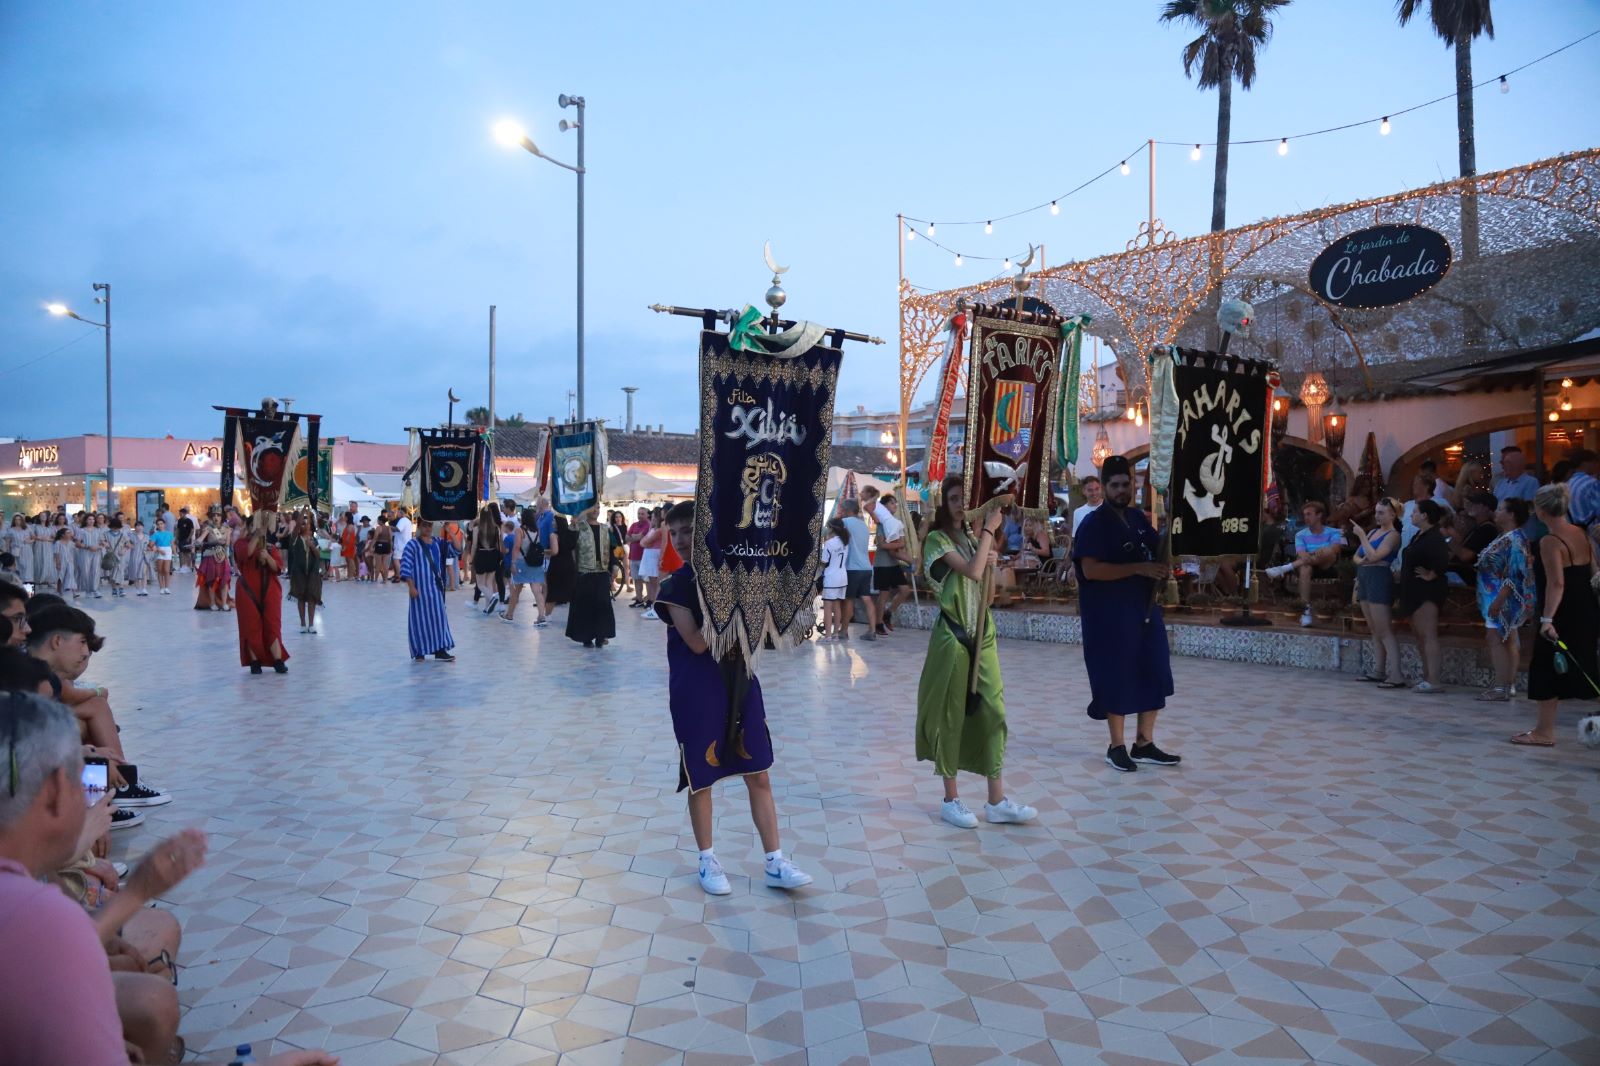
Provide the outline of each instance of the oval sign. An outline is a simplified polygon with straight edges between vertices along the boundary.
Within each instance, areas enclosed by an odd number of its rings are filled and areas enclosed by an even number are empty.
[[[1315,296],[1329,303],[1346,308],[1368,309],[1385,307],[1409,301],[1440,283],[1452,264],[1452,250],[1446,238],[1435,230],[1415,225],[1378,225],[1349,234],[1332,243],[1317,256],[1310,268],[1310,286]]]

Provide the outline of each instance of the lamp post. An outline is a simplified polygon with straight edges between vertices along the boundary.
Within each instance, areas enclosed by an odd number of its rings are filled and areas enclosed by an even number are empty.
[[[576,175],[576,394],[576,421],[584,420],[585,366],[584,352],[585,338],[584,316],[585,254],[584,223],[585,137],[585,98],[561,93],[557,104],[562,108],[575,107],[578,113],[575,121],[561,120],[558,128],[563,132],[574,128],[577,132],[577,162],[575,166],[557,160],[543,153],[520,126],[512,120],[503,120],[494,127],[495,136],[504,145],[522,147],[531,154],[572,172]]]
[[[104,306],[105,322],[96,322],[79,315],[60,302],[48,304],[46,309],[53,315],[60,317],[68,317],[102,329],[104,333],[105,347],[106,435],[106,475],[108,507],[113,507],[115,487],[113,452],[112,353],[111,328],[111,286],[107,283],[93,283],[92,288],[97,294],[94,299],[96,303]]]

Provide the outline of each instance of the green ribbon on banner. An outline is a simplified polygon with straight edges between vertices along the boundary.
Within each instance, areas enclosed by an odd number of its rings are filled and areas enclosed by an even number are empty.
[[[1085,313],[1066,318],[1061,325],[1062,346],[1059,372],[1062,385],[1058,391],[1056,454],[1070,472],[1079,457],[1079,394],[1081,371],[1081,345],[1083,329],[1093,319]]]
[[[766,353],[768,348],[765,342],[766,338],[761,325],[763,318],[761,312],[752,305],[747,304],[737,319],[731,326],[729,336],[729,348],[735,351],[754,351],[758,353]]]

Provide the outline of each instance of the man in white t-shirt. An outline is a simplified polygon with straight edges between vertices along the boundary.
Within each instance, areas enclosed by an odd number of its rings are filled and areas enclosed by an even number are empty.
[[[905,524],[897,515],[897,501],[893,495],[880,496],[876,488],[869,486],[860,491],[860,502],[863,510],[872,516],[877,528],[876,551],[873,561],[873,585],[877,594],[878,616],[876,632],[883,635],[892,632],[894,611],[909,598],[911,592],[904,568],[909,559],[905,538]]]
[[[397,509],[391,525],[392,531],[392,551],[390,557],[393,573],[398,576],[399,561],[404,551],[405,546],[412,537],[413,523],[404,509]]]
[[[1100,506],[1103,501],[1103,487],[1101,481],[1098,477],[1092,475],[1083,479],[1081,484],[1087,502],[1074,510],[1072,517],[1072,533],[1075,537],[1079,527],[1087,516],[1093,511]]]

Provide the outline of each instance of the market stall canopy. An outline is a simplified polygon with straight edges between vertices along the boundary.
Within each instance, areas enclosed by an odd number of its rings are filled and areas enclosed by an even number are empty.
[[[399,474],[347,474],[334,475],[331,491],[333,501],[337,506],[353,501],[399,499],[403,488],[403,477]]]
[[[605,502],[629,502],[648,498],[684,495],[680,490],[680,483],[663,479],[638,468],[627,468],[615,476],[606,478],[604,486]]]

